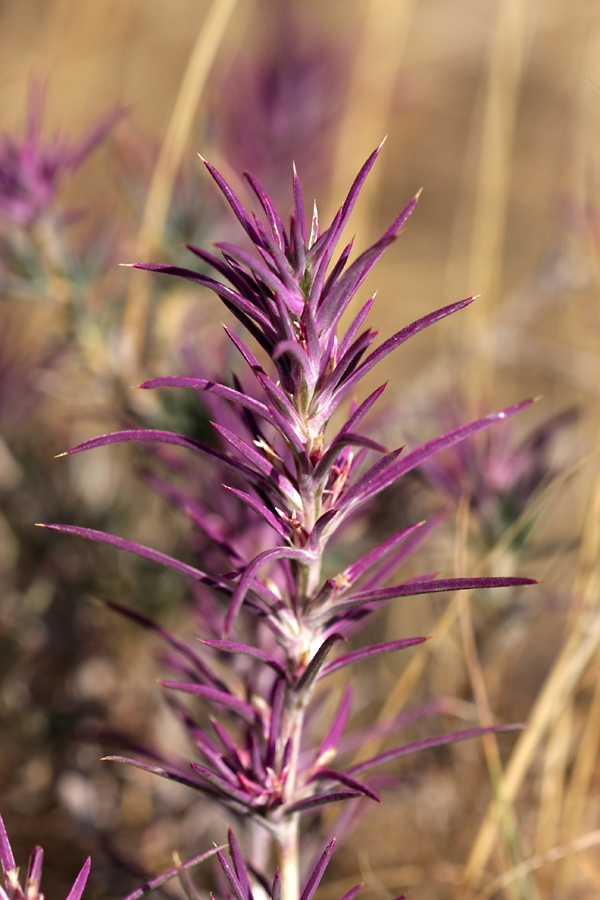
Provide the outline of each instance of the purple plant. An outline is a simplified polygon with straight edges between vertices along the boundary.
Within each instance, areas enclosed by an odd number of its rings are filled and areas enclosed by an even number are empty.
[[[519,525],[512,539],[510,549],[516,553],[521,549],[533,524],[533,518],[526,515],[528,507],[537,490],[550,482],[560,472],[552,460],[552,450],[557,439],[577,418],[577,409],[569,408],[547,419],[519,443],[511,427],[491,431],[453,447],[449,452],[428,460],[423,464],[422,473],[431,484],[456,502],[465,494],[477,523],[485,550],[492,548],[511,526]],[[450,397],[438,405],[437,418],[443,427],[456,428],[460,420],[460,405]]]
[[[234,171],[248,169],[260,177],[268,173],[271,195],[279,196],[287,186],[290,165],[293,158],[307,177],[320,183],[327,177],[332,155],[331,132],[341,105],[342,90],[346,75],[344,62],[339,52],[314,24],[309,28],[307,19],[299,17],[290,4],[273,4],[268,14],[261,16],[258,40],[247,42],[255,51],[251,54],[245,49],[234,62],[226,77],[217,84],[212,118],[219,145]]]
[[[374,784],[363,781],[365,772],[416,751],[481,734],[485,729],[470,729],[398,745],[353,765],[346,758],[353,739],[343,736],[352,706],[349,688],[324,734],[315,727],[315,688],[345,666],[422,643],[423,637],[401,638],[332,655],[335,647],[358,633],[370,614],[397,598],[436,592],[530,584],[527,578],[442,578],[429,574],[389,584],[399,566],[430,529],[424,522],[402,529],[335,572],[326,551],[350,521],[365,515],[374,497],[438,453],[526,408],[528,400],[454,429],[405,453],[401,447],[390,451],[357,429],[386,388],[384,384],[351,405],[345,422],[329,437],[331,416],[354,394],[362,378],[405,341],[471,302],[471,297],[426,315],[370,350],[377,334],[361,328],[374,300],[367,301],[344,331],[339,322],[374,264],[393,242],[417,202],[414,198],[374,245],[350,263],[351,243],[334,259],[336,248],[364,182],[379,153],[379,147],[364,164],[330,227],[320,233],[316,206],[307,232],[301,186],[294,171],[292,219],[287,231],[264,188],[250,174],[245,176],[263,211],[264,221],[246,211],[228,184],[210,164],[204,163],[235,214],[255,252],[219,243],[220,258],[194,246],[189,248],[218,278],[172,265],[137,265],[142,269],[181,277],[215,292],[259,347],[262,362],[232,329],[224,329],[248,370],[230,381],[191,376],[154,378],[142,388],[186,387],[210,403],[216,439],[211,445],[175,432],[136,428],[102,436],[74,447],[69,454],[114,443],[145,441],[157,444],[184,484],[157,479],[156,486],[189,514],[223,560],[209,571],[114,535],[59,523],[46,527],[123,549],[182,573],[195,587],[202,642],[196,649],[133,611],[124,612],[160,634],[170,648],[167,660],[176,677],[163,683],[202,760],[185,764],[148,749],[149,761],[112,757],[186,785],[226,808],[253,831],[251,875],[264,885],[273,847],[279,870],[270,893],[274,900],[310,900],[333,848],[331,841],[312,867],[301,843],[301,818],[339,801],[380,800]],[[171,447],[185,448],[214,467],[211,508],[172,457]],[[232,866],[219,856],[230,894],[240,900],[251,900],[250,878],[234,837],[229,837]],[[178,698],[182,693],[201,699],[212,711],[210,725],[199,724]],[[223,482],[226,501],[219,519],[214,481]],[[390,724],[390,732],[429,711],[417,710]],[[249,541],[248,520],[261,524]],[[301,873],[311,872],[301,895]],[[236,516],[227,532],[223,517]]]
[[[19,880],[19,869],[16,865],[11,847],[1,815],[0,817],[0,862],[2,867],[4,879],[4,888],[0,883],[0,900],[44,900],[44,896],[40,889],[43,858],[43,849],[36,845],[31,853],[24,887]],[[91,862],[89,857],[76,878],[66,900],[80,900],[88,878]]]
[[[58,135],[44,144],[42,131],[45,97],[43,88],[38,84],[33,84],[30,93],[25,135],[21,142],[6,134],[0,143],[0,215],[12,223],[30,229],[53,209],[60,181],[64,175],[75,171],[104,139],[123,112],[118,110],[109,112],[74,147]]]

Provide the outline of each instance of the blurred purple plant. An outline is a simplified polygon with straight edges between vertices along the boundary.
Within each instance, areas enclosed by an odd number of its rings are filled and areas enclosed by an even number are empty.
[[[345,422],[328,441],[325,432],[339,405],[351,397],[362,378],[406,340],[470,303],[471,297],[426,315],[370,350],[377,334],[361,328],[374,300],[369,300],[339,336],[340,321],[373,265],[393,242],[417,202],[413,199],[375,244],[350,264],[351,242],[333,262],[336,248],[363,184],[381,148],[368,158],[329,228],[320,233],[316,207],[307,233],[302,192],[295,170],[293,180],[294,207],[289,231],[255,177],[245,175],[264,213],[264,221],[246,211],[228,184],[210,164],[205,164],[254,247],[254,254],[231,244],[218,244],[221,259],[196,247],[188,248],[220,276],[220,280],[179,266],[146,264],[139,268],[181,277],[214,291],[260,347],[265,367],[233,330],[224,329],[252,376],[252,390],[237,375],[229,382],[193,376],[152,378],[142,388],[186,387],[210,402],[216,439],[211,443],[156,428],[121,431],[78,444],[69,454],[118,442],[143,441],[155,442],[180,481],[155,481],[155,486],[189,514],[223,560],[208,571],[142,545],[92,529],[56,524],[45,527],[123,549],[179,572],[194,584],[203,646],[198,650],[130,609],[123,612],[160,634],[170,648],[167,662],[177,677],[162,682],[203,761],[185,765],[148,749],[149,762],[126,757],[112,757],[193,788],[237,815],[253,832],[252,874],[264,883],[272,846],[277,850],[279,871],[271,897],[298,900],[302,869],[313,872],[301,897],[308,900],[333,847],[330,843],[313,870],[300,850],[300,817],[340,800],[380,799],[374,787],[361,779],[364,772],[416,751],[481,734],[485,729],[474,728],[403,744],[354,764],[330,765],[349,749],[344,733],[351,709],[351,690],[347,689],[325,734],[314,738],[314,688],[335,672],[355,663],[422,643],[423,637],[402,638],[355,649],[328,660],[334,646],[355,634],[373,612],[396,598],[435,592],[529,584],[526,578],[442,578],[429,574],[385,586],[430,528],[421,522],[396,532],[335,574],[325,552],[347,523],[367,513],[370,503],[386,488],[437,454],[527,407],[529,400],[454,429],[404,454],[402,447],[391,451],[356,429],[385,390],[383,384],[351,408]],[[172,447],[185,448],[212,464],[216,481],[224,483],[228,503],[220,508],[213,482],[208,506],[189,473],[172,456]],[[235,872],[222,866],[236,900],[250,900],[249,880],[236,843],[229,837]],[[198,723],[176,697],[181,693],[200,698],[212,711],[209,726]],[[248,515],[261,525],[249,538]],[[411,720],[405,716],[389,726],[392,731]],[[377,731],[373,728],[358,736],[363,743]]]
[[[19,882],[19,869],[16,865],[11,847],[1,815],[0,817],[0,857],[4,878],[4,888],[0,883],[0,900],[44,900],[44,895],[40,890],[43,856],[43,849],[36,845],[31,853],[24,888]],[[91,860],[88,858],[76,878],[66,900],[80,900],[89,875]]]
[[[510,550],[519,553],[535,520],[527,514],[528,507],[538,489],[549,483],[559,472],[552,460],[552,450],[561,433],[576,421],[578,413],[574,407],[550,417],[519,443],[510,425],[457,445],[447,452],[428,460],[423,464],[421,472],[432,485],[455,501],[466,495],[478,527],[485,549],[492,548],[511,526],[519,525],[511,541]],[[437,420],[445,428],[456,428],[461,419],[459,403],[447,397],[437,408]]]
[[[42,132],[46,90],[39,84],[35,83],[31,86],[24,139],[19,141],[10,135],[4,135],[0,143],[0,215],[14,224],[30,229],[42,218],[56,213],[54,206],[60,182],[65,175],[74,173],[105,138],[122,114],[122,110],[114,110],[108,113],[74,146],[57,134],[48,142],[43,141]]]
[[[246,49],[234,63],[228,75],[218,87],[212,117],[218,143],[234,171],[250,170],[260,178],[268,178],[271,195],[277,199],[287,187],[290,167],[293,159],[309,179],[321,184],[328,175],[332,159],[331,133],[341,106],[341,89],[346,76],[344,62],[338,49],[296,12],[288,2],[274,3],[268,13],[260,18],[260,39],[253,55]]]

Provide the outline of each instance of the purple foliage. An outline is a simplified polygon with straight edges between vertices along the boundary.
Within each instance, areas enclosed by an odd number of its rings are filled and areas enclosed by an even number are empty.
[[[24,888],[19,881],[19,869],[16,864],[1,815],[0,817],[0,858],[4,879],[4,886],[0,885],[0,900],[44,900],[44,896],[40,889],[43,857],[43,849],[36,845],[31,854],[25,880]],[[91,862],[89,857],[84,864],[65,900],[80,900],[88,878]]]
[[[466,496],[485,543],[492,546],[507,529],[523,517],[535,493],[553,479],[560,471],[552,459],[552,451],[559,436],[576,421],[579,412],[574,408],[569,408],[547,419],[519,443],[511,427],[489,431],[479,439],[469,440],[454,446],[451,451],[425,461],[420,471],[432,485],[455,501]],[[457,427],[460,420],[460,404],[448,398],[437,406],[437,419],[445,427]],[[530,522],[522,520],[512,543],[512,549],[519,549],[527,533]]]
[[[301,185],[293,171],[293,212],[288,230],[256,178],[246,176],[263,212],[263,219],[247,211],[226,181],[209,163],[205,164],[254,248],[253,252],[228,244],[218,245],[220,257],[191,246],[193,253],[214,269],[217,278],[173,265],[139,264],[138,268],[179,277],[215,292],[254,341],[261,359],[231,330],[225,329],[246,371],[228,384],[201,371],[146,381],[141,388],[180,387],[193,390],[216,423],[213,445],[165,430],[130,430],[102,436],[73,448],[69,453],[130,441],[149,442],[180,484],[154,478],[153,485],[197,523],[203,545],[211,545],[215,566],[208,571],[125,539],[80,527],[55,524],[46,527],[123,549],[179,572],[193,584],[202,643],[191,652],[170,634],[138,616],[140,623],[162,635],[169,647],[168,663],[176,677],[163,683],[201,761],[187,764],[155,756],[152,763],[124,757],[111,757],[189,786],[270,835],[282,866],[271,896],[288,900],[300,897],[297,855],[300,819],[322,806],[361,798],[380,799],[375,789],[355,777],[362,772],[415,751],[482,734],[485,729],[470,729],[397,746],[357,765],[344,756],[343,735],[350,713],[350,693],[346,693],[325,738],[315,726],[313,696],[316,686],[341,667],[420,644],[425,637],[401,638],[335,655],[338,643],[347,641],[377,608],[397,598],[442,591],[511,587],[533,583],[527,578],[443,578],[427,575],[388,584],[405,558],[432,527],[422,522],[393,534],[330,578],[322,572],[328,546],[340,537],[349,518],[367,512],[374,498],[408,472],[526,407],[529,400],[452,429],[417,448],[388,450],[357,429],[383,392],[383,386],[350,407],[346,422],[329,441],[326,434],[332,416],[370,370],[411,337],[469,304],[472,298],[446,306],[415,321],[374,348],[375,333],[361,328],[372,301],[364,306],[344,332],[339,324],[373,265],[393,242],[417,202],[413,199],[374,245],[351,262],[348,247],[335,259],[336,247],[365,180],[381,148],[365,162],[329,228],[320,233],[316,209],[307,229]],[[233,869],[221,854],[217,855],[230,890],[237,900],[251,900],[250,881],[234,838],[229,837]],[[311,900],[333,848],[330,843],[306,883],[301,900]],[[212,475],[201,481],[179,461],[182,450],[210,465]],[[183,693],[211,711],[210,725],[201,724],[179,698]]]
[[[49,141],[43,142],[42,130],[45,100],[43,88],[37,83],[31,87],[25,135],[21,142],[6,134],[0,142],[0,215],[15,224],[30,228],[53,207],[60,180],[66,174],[74,172],[104,139],[122,114],[121,110],[110,111],[75,145],[70,145],[67,140],[57,135]]]

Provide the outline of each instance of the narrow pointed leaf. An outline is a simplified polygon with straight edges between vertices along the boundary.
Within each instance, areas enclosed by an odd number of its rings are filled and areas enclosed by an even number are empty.
[[[209,392],[222,397],[247,409],[269,422],[272,421],[269,409],[266,405],[242,393],[217,382],[212,382],[208,380],[181,376],[169,376],[148,380],[140,385],[140,389],[152,389],[164,387],[176,387],[192,389],[201,392]]]
[[[424,636],[387,642],[347,653],[334,660],[323,667],[320,674],[321,679],[346,666],[375,656],[420,644],[428,640]]]
[[[242,790],[236,788],[226,780],[217,775],[205,767],[194,762],[190,762],[190,766],[196,774],[210,785],[216,795],[229,798],[246,807],[250,805],[250,797]]]
[[[522,730],[525,726],[521,724],[506,725],[476,728],[460,731],[425,739],[415,741],[397,748],[387,751],[349,768],[348,772],[352,774],[359,774],[378,765],[422,750],[449,744],[491,733],[498,733]]]
[[[528,399],[505,409],[499,412],[490,414],[482,418],[443,435],[414,450],[379,473],[367,473],[368,477],[363,477],[351,487],[341,498],[341,505],[347,508],[372,497],[423,462],[438,453],[469,437],[494,425],[519,412],[531,404],[534,400]]]
[[[514,577],[478,577],[473,578],[459,578],[422,581],[417,579],[394,586],[355,593],[349,598],[333,605],[326,611],[328,619],[332,614],[374,603],[384,603],[397,597],[418,595],[428,593],[464,590],[522,586],[538,583],[533,579]]]
[[[317,760],[330,753],[336,751],[341,739],[349,717],[351,707],[353,690],[350,683],[345,690],[339,707],[328,731],[319,748],[317,755]]]
[[[296,812],[303,812],[314,808],[355,798],[364,797],[363,791],[349,790],[342,790],[338,791],[333,791],[316,794],[298,801],[286,807],[285,814],[290,815]]]
[[[416,524],[403,529],[391,536],[345,569],[343,574],[348,582],[352,584],[356,581],[373,566],[379,562],[389,554],[401,543],[406,540],[425,524],[425,522],[420,522]]]
[[[161,685],[167,689],[176,690],[191,694],[206,700],[210,704],[228,709],[247,721],[251,723],[255,721],[256,717],[256,710],[252,705],[241,700],[228,692],[215,689],[208,686],[200,685],[194,683],[161,681]]]
[[[210,576],[198,569],[161,552],[153,550],[143,545],[123,539],[113,535],[91,529],[74,526],[55,524],[41,524],[42,527],[62,533],[77,536],[95,542],[121,549],[165,566],[195,580],[219,584],[219,587],[229,593],[233,593],[233,586],[227,586],[225,582],[217,581]]]
[[[410,325],[401,330],[388,339],[378,348],[369,355],[347,380],[343,382],[334,394],[334,400],[337,404],[371,369],[390,353],[413,336],[451,314],[469,305],[475,299],[471,297],[437,310],[417,320]]]
[[[250,562],[244,571],[234,591],[225,622],[225,635],[229,634],[236,618],[238,612],[254,579],[255,573],[263,566],[271,562],[284,559],[293,559],[310,563],[312,556],[305,551],[287,547],[278,547],[259,554]]]
[[[355,899],[363,886],[362,884],[358,884],[345,893],[340,900],[355,900]],[[406,900],[406,898],[396,898],[396,900]]]
[[[330,779],[339,782],[349,788],[360,792],[379,803],[382,802],[378,794],[367,785],[353,778],[346,773],[326,768],[321,768],[310,778],[310,782],[318,781],[324,779]]]
[[[66,900],[80,900],[86,885],[91,866],[91,859],[89,856],[77,876],[69,893],[67,896]]]
[[[111,433],[86,441],[67,451],[64,455],[69,455],[111,444],[134,442],[151,442],[164,443],[193,450],[218,462],[229,470],[239,473],[252,480],[256,479],[256,472],[241,462],[233,459],[193,439],[177,433],[150,429],[138,429]]]
[[[260,237],[255,227],[243,206],[230,186],[220,174],[215,167],[205,160],[202,161],[223,194],[243,228],[254,243],[260,244]]]
[[[146,772],[162,777],[168,780],[176,782],[199,791],[202,786],[197,781],[185,776],[177,771],[159,766],[136,759],[115,755],[111,755],[103,758],[106,761],[113,761],[123,763]]]
[[[3,820],[0,814],[0,861],[5,877],[9,871],[12,871],[16,869],[16,864]]]
[[[280,663],[264,651],[257,647],[236,642],[210,639],[200,639],[203,644],[217,650],[228,653],[246,655],[258,659],[275,670],[280,675],[285,675],[285,669]]]
[[[210,849],[187,860],[180,865],[172,868],[166,872],[148,881],[143,885],[122,899],[125,900],[139,900],[148,893],[160,887],[171,879],[178,876],[182,868],[187,871],[189,869],[200,864],[214,856],[221,850],[225,849],[225,845],[221,845]]]
[[[335,843],[335,837],[328,845],[319,859],[308,879],[307,883],[302,892],[300,900],[311,900],[321,880],[333,851]]]
[[[306,690],[314,681],[324,664],[328,654],[334,645],[341,640],[345,640],[344,636],[340,633],[334,633],[327,638],[320,646],[311,659],[296,686],[296,690],[300,692]]]

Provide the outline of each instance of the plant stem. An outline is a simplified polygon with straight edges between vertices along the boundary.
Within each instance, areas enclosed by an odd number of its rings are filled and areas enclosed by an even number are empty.
[[[278,839],[278,865],[281,881],[281,900],[298,900],[300,893],[299,848],[299,814],[295,813],[285,819],[282,823],[281,835]]]

